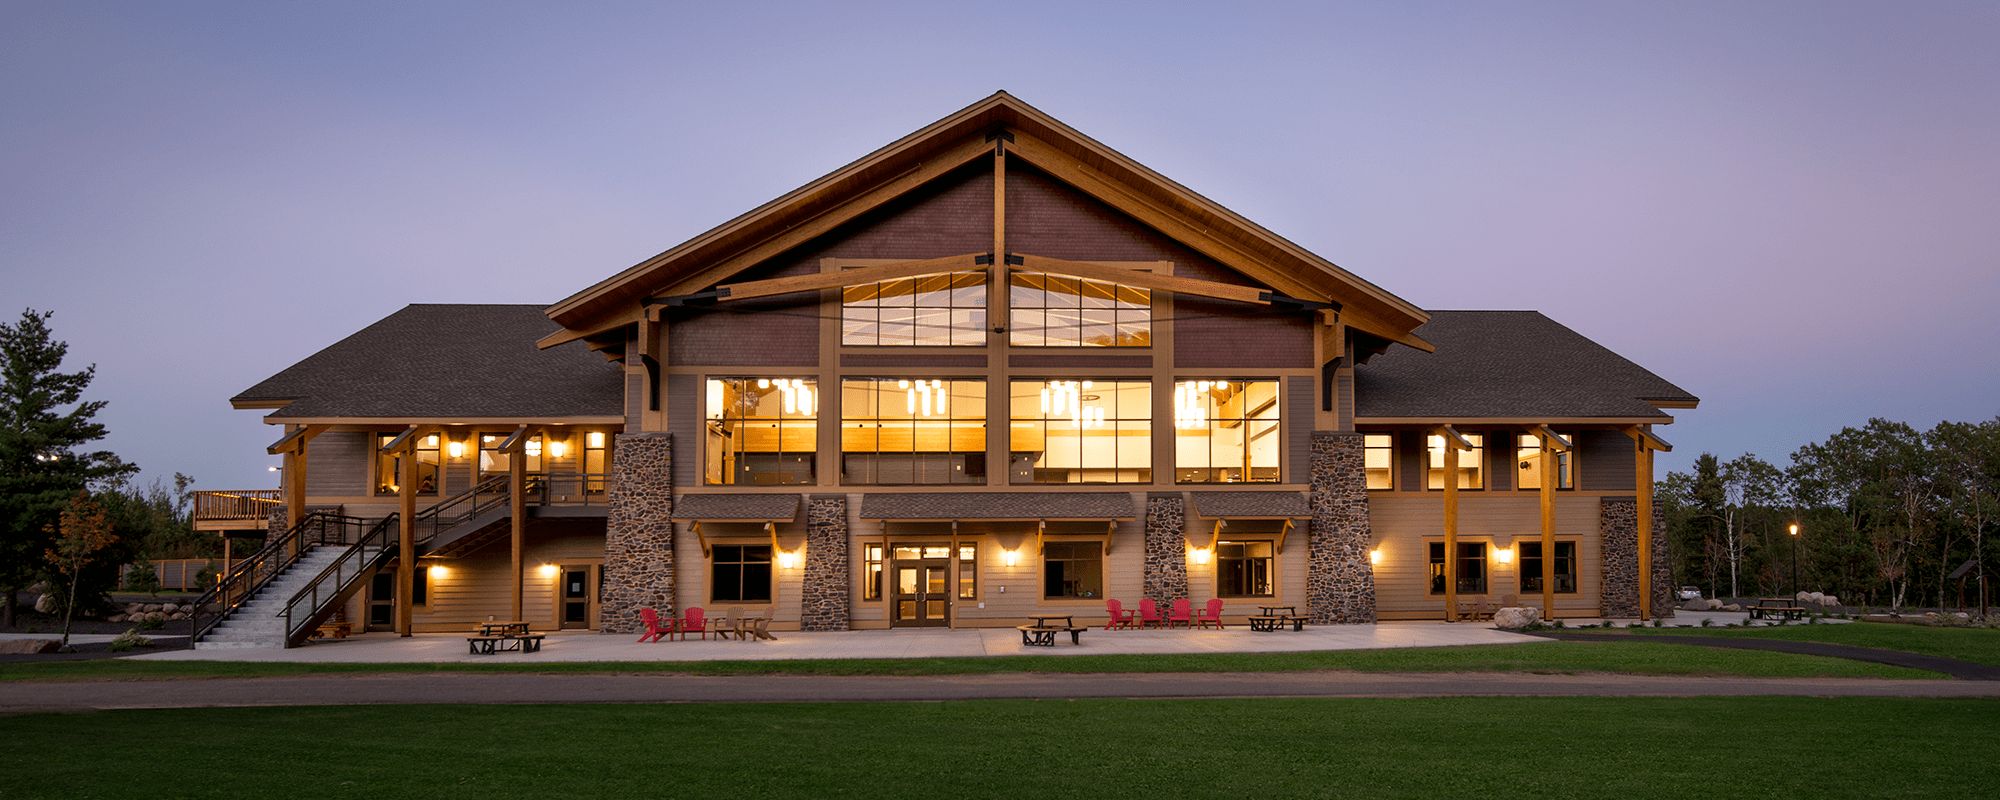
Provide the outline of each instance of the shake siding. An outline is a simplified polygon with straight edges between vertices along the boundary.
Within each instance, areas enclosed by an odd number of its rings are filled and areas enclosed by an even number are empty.
[[[625,383],[626,415],[624,429],[630,431],[643,431],[643,416],[646,406],[647,393],[646,376],[628,372]]]
[[[1334,401],[1337,417],[1338,429],[1342,431],[1354,431],[1352,395],[1353,391],[1353,379],[1351,375],[1340,375],[1335,378],[1335,388],[1336,394]]]
[[[1487,490],[1492,491],[1512,491],[1520,471],[1514,447],[1519,430],[1506,430],[1485,432],[1487,470],[1486,475]]]
[[[1174,355],[1177,368],[1203,367],[1236,370],[1263,368],[1303,369],[1313,367],[1310,317],[1299,314],[1279,314],[1265,306],[1180,296],[1174,302]]]
[[[333,431],[320,434],[311,440],[307,449],[306,492],[308,497],[351,497],[373,494],[369,483],[372,452],[370,445],[371,434],[365,432]]]
[[[510,550],[504,539],[479,549],[465,557],[438,561],[447,574],[431,581],[429,606],[417,609],[412,617],[416,631],[469,631],[474,624],[490,617],[505,619],[511,614]],[[523,617],[537,632],[557,629],[556,584],[560,575],[549,575],[541,568],[543,564],[578,563],[601,563],[604,556],[603,522],[597,521],[532,522],[524,543]],[[420,568],[428,569],[432,562],[423,561]]]
[[[692,490],[701,486],[703,477],[701,468],[702,414],[699,408],[699,379],[694,375],[672,374],[667,377],[665,407],[672,409],[667,426],[673,437],[673,457],[672,470],[674,485],[677,489]]]
[[[1383,561],[1375,567],[1379,615],[1385,619],[1434,619],[1443,617],[1443,596],[1428,594],[1428,542],[1442,540],[1444,524],[1442,497],[1377,496],[1369,498],[1374,546],[1382,549]],[[1518,594],[1523,602],[1539,606],[1539,594],[1519,591],[1519,558],[1504,566],[1491,559],[1494,548],[1513,549],[1519,541],[1540,541],[1539,500],[1534,495],[1501,496],[1461,494],[1458,541],[1488,543],[1488,600],[1497,601],[1503,594]],[[1555,531],[1558,541],[1576,541],[1578,554],[1578,592],[1555,595],[1559,615],[1588,616],[1597,614],[1602,569],[1598,497],[1557,496],[1555,507]],[[1469,600],[1482,595],[1461,596]]]
[[[1310,479],[1311,436],[1314,416],[1315,385],[1316,377],[1295,376],[1286,379],[1286,398],[1281,416],[1281,429],[1285,431],[1287,452],[1284,473],[1280,479],[1291,483],[1307,483]]]
[[[1576,457],[1580,474],[1578,483],[1581,489],[1588,491],[1635,491],[1635,446],[1632,440],[1622,432],[1611,430],[1586,430],[1579,433],[1579,441],[1574,443],[1579,451]]]
[[[1397,431],[1395,462],[1400,473],[1395,488],[1405,491],[1420,491],[1426,488],[1426,480],[1424,462],[1425,433],[1418,431]]]
[[[1081,261],[1174,261],[1176,275],[1241,285],[1250,283],[1246,278],[1219,265],[1198,252],[1147,227],[1131,217],[1020,161],[1009,161],[1007,179],[1007,246],[1010,252]]]

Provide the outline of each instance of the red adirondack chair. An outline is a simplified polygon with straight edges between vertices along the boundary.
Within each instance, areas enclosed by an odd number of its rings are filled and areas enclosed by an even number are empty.
[[[686,610],[684,619],[678,629],[684,642],[686,634],[691,632],[700,633],[705,641],[708,630],[706,626],[704,610],[700,607],[691,607]]]
[[[1164,623],[1158,612],[1155,602],[1151,599],[1142,599],[1140,606],[1139,621],[1141,627],[1159,627]]]
[[[1171,628],[1178,624],[1184,627],[1193,628],[1190,601],[1186,598],[1180,598],[1173,601],[1172,608],[1167,623],[1167,627]]]
[[[670,638],[676,631],[676,622],[675,618],[669,618],[663,626],[655,610],[649,607],[641,610],[642,621],[645,627],[645,633],[637,640],[642,643],[649,641],[657,642],[663,637]]]
[[[1207,602],[1204,612],[1194,618],[1200,627],[1206,629],[1211,623],[1218,629],[1224,629],[1225,627],[1221,619],[1221,612],[1225,601],[1219,598],[1211,598]]]
[[[1104,630],[1111,630],[1115,627],[1124,628],[1132,628],[1135,622],[1135,611],[1123,610],[1121,602],[1115,599],[1107,599],[1107,610],[1110,617]]]

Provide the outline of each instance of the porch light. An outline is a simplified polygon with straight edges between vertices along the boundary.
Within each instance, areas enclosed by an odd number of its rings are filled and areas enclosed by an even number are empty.
[[[448,450],[450,458],[456,459],[464,457],[464,442],[456,440],[448,442]]]
[[[1500,564],[1512,564],[1514,554],[1511,549],[1496,549],[1494,552],[1496,562]]]
[[[1204,565],[1209,563],[1211,552],[1206,548],[1196,548],[1191,552],[1194,563],[1200,565]]]
[[[1379,565],[1382,559],[1382,555],[1381,550],[1378,548],[1370,551],[1369,557],[1372,565]]]
[[[781,568],[786,569],[791,569],[795,566],[796,556],[796,551],[779,551],[779,560]]]
[[[428,568],[428,575],[433,580],[438,580],[444,578],[447,573],[446,567],[434,565]]]
[[[1016,566],[1018,562],[1018,550],[1003,550],[1004,562],[1007,566],[1012,567]]]
[[[553,564],[545,564],[541,565],[540,572],[546,577],[554,577],[559,571],[557,566]]]
[[[552,439],[548,445],[549,451],[551,458],[563,458],[566,451],[566,444],[564,439]]]

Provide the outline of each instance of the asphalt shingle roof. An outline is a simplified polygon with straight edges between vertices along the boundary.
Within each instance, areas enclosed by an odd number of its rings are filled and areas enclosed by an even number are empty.
[[[1399,346],[1355,368],[1356,417],[1507,417],[1574,417],[1667,418],[1667,414],[1647,401],[1692,403],[1698,398],[1589,339],[1535,311],[1434,311],[1430,321],[1415,332],[1437,346],[1434,354]]]
[[[1213,518],[1249,517],[1307,517],[1312,515],[1305,494],[1298,492],[1192,492],[1191,495],[1197,515]]]
[[[1020,493],[872,493],[864,496],[860,513],[861,519],[882,520],[946,520],[1059,519],[1063,520],[1132,519],[1136,517],[1131,494],[1119,492],[1070,493],[1066,492],[1024,492]]]
[[[797,518],[800,499],[798,495],[788,494],[686,494],[676,501],[671,518],[678,520],[793,521]]]
[[[537,305],[413,304],[322,350],[235,396],[234,402],[293,401],[270,416],[277,418],[383,417],[542,417],[617,416],[623,413],[623,371],[579,342],[538,351],[535,341],[559,329]]]

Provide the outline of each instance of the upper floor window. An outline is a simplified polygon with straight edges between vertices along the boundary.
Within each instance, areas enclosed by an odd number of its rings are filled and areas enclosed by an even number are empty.
[[[1364,467],[1366,479],[1366,488],[1372,490],[1387,490],[1393,488],[1393,458],[1395,434],[1364,434]]]
[[[1177,482],[1275,482],[1279,480],[1280,438],[1280,405],[1277,381],[1182,380],[1175,385],[1174,403],[1176,434],[1175,474]]]
[[[478,471],[481,480],[509,475],[512,467],[511,455],[499,447],[513,434],[509,433],[478,434]],[[524,459],[524,471],[529,474],[540,473],[543,468],[542,456],[544,451],[543,436],[536,435],[523,443]]]
[[[1443,436],[1433,435],[1427,437],[1427,489],[1443,489],[1446,460],[1456,453],[1458,478],[1457,489],[1483,489],[1483,434],[1460,433],[1473,447],[1469,450],[1447,450]]]
[[[982,484],[986,482],[986,383],[980,380],[889,378],[850,378],[841,380],[841,423],[842,482],[848,484]]]
[[[1539,436],[1531,433],[1517,434],[1516,458],[1518,479],[1516,487],[1521,490],[1540,490],[1544,457]],[[1573,473],[1570,452],[1550,452],[1555,468],[1555,479],[1554,488],[1561,490],[1573,489]],[[1577,441],[1574,433],[1563,436],[1571,442]]]
[[[1011,319],[1008,327],[1011,346],[1071,347],[1151,346],[1151,290],[1053,274],[1017,272],[1010,274],[1009,299]]]
[[[436,433],[416,438],[415,478],[418,494],[435,494],[439,491],[440,438]],[[381,448],[393,441],[399,434],[378,434],[376,442],[377,461],[376,494],[399,494],[403,454],[399,452],[383,452]]]
[[[724,378],[707,380],[704,479],[711,484],[810,484],[814,482],[819,396],[816,380],[791,378]]]
[[[1058,379],[1047,381],[1015,381],[1010,384],[1010,481],[1015,483],[1151,483],[1151,384],[1144,380],[1120,381]]]
[[[987,342],[987,274],[981,270],[909,278],[847,287],[843,291],[843,315],[842,344],[866,346],[984,346]]]

